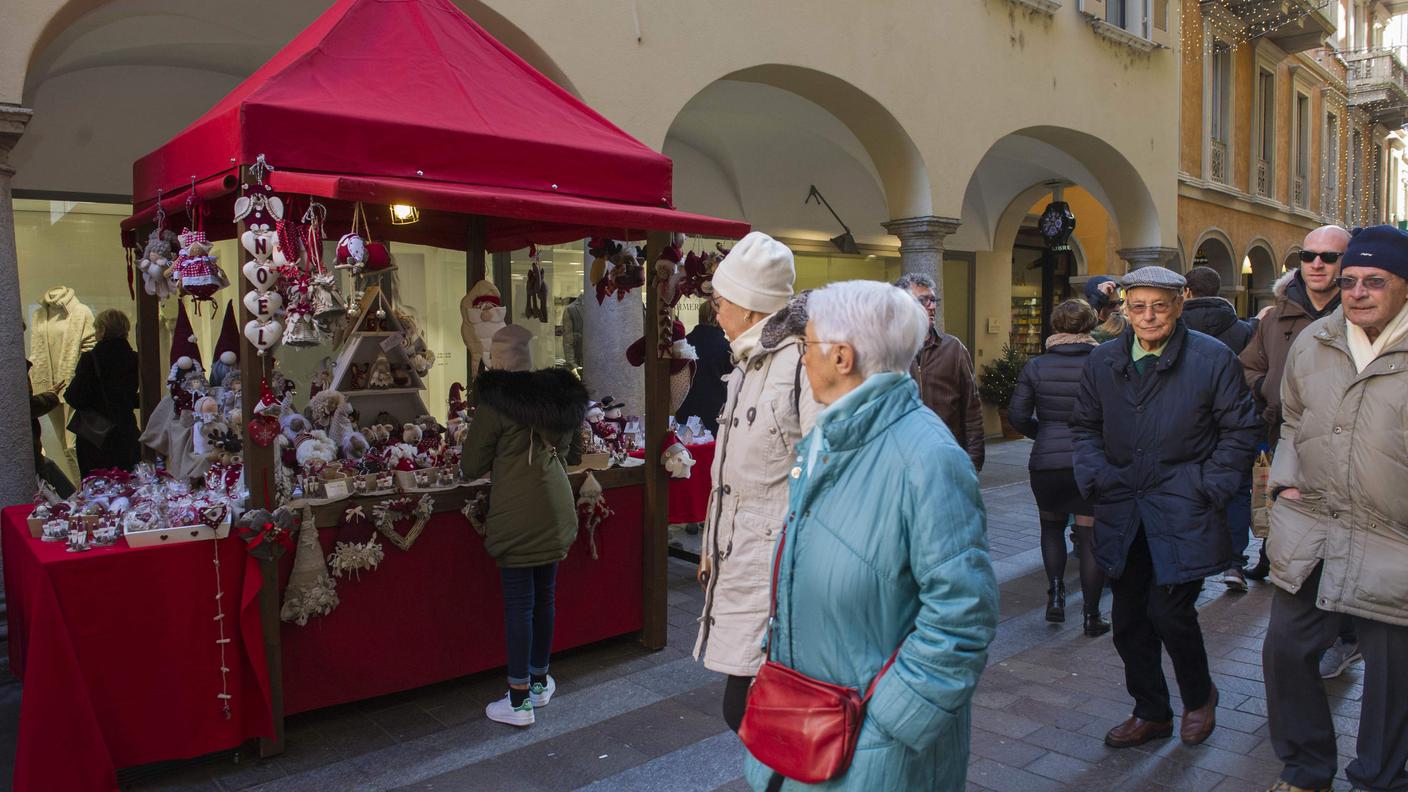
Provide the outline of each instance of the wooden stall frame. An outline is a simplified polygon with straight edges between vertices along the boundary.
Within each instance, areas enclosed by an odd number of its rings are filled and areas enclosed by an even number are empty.
[[[660,462],[668,432],[670,391],[668,362],[654,351],[658,349],[660,300],[654,263],[669,244],[671,233],[651,230],[647,235],[646,276],[646,318],[644,324],[645,354],[644,358],[645,404],[643,415],[646,430],[645,459],[643,570],[643,625],[639,639],[641,644],[652,650],[664,649],[667,641],[668,485],[668,473]]]

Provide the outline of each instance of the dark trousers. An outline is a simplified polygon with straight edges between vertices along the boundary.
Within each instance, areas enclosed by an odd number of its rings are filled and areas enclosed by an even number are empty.
[[[722,704],[722,713],[728,727],[737,734],[746,709],[748,693],[755,677],[728,675],[726,682]]]
[[[1285,766],[1280,778],[1296,786],[1313,789],[1330,787],[1337,769],[1336,737],[1325,687],[1318,670],[1320,655],[1332,644],[1341,628],[1342,614],[1319,610],[1316,604],[1321,571],[1318,567],[1295,595],[1278,588],[1274,592],[1269,626],[1263,645],[1263,665],[1272,747]],[[1355,787],[1370,790],[1408,790],[1408,693],[1408,628],[1352,616],[1358,629],[1359,647],[1364,656],[1363,688],[1356,759],[1346,767],[1346,776]]]
[[[1233,562],[1229,568],[1241,568],[1247,561],[1246,550],[1250,542],[1251,534],[1252,499],[1251,494],[1253,483],[1250,469],[1239,490],[1228,503],[1225,513],[1232,546]]]
[[[1212,686],[1204,644],[1195,605],[1202,586],[1201,580],[1170,586],[1155,585],[1153,560],[1142,527],[1133,541],[1122,577],[1111,581],[1113,640],[1124,665],[1127,690],[1135,700],[1134,715],[1148,721],[1167,721],[1172,719],[1169,693],[1162,667],[1162,653],[1166,651],[1171,658],[1185,711],[1202,707],[1210,698]]]
[[[509,685],[527,685],[530,681],[530,676],[547,674],[554,626],[555,606],[554,602],[555,580],[558,564],[554,563],[528,568],[500,568],[504,603],[507,652],[507,672]]]

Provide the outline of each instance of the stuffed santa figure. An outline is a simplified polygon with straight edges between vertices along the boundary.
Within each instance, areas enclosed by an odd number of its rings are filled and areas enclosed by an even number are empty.
[[[472,287],[462,300],[460,306],[462,317],[462,338],[471,355],[470,370],[477,377],[479,371],[490,366],[490,347],[494,334],[506,326],[506,318],[499,290],[487,280],[481,280]]]

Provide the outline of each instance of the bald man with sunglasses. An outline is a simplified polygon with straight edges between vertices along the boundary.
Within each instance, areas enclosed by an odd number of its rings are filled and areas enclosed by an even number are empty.
[[[1293,342],[1302,330],[1313,322],[1332,313],[1340,304],[1339,287],[1336,280],[1339,274],[1339,262],[1349,242],[1350,234],[1344,227],[1330,225],[1315,229],[1305,237],[1300,257],[1301,267],[1281,277],[1275,284],[1276,303],[1262,318],[1253,337],[1239,356],[1245,375],[1268,429],[1268,443],[1274,449],[1282,421],[1280,389],[1285,362]]]

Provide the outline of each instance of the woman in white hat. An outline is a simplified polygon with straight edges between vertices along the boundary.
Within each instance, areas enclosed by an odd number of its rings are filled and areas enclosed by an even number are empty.
[[[749,686],[763,661],[762,645],[769,608],[769,578],[775,541],[785,520],[789,476],[800,440],[810,431],[817,409],[802,363],[800,341],[806,325],[804,300],[792,301],[795,267],[791,250],[767,235],[753,231],[737,243],[719,265],[712,279],[714,293],[710,301],[729,343],[734,366],[727,378],[727,398],[718,420],[717,447],[712,470],[712,488],[698,575],[706,595],[694,655],[709,669],[729,675],[722,710],[729,727],[737,731],[743,715]]]

